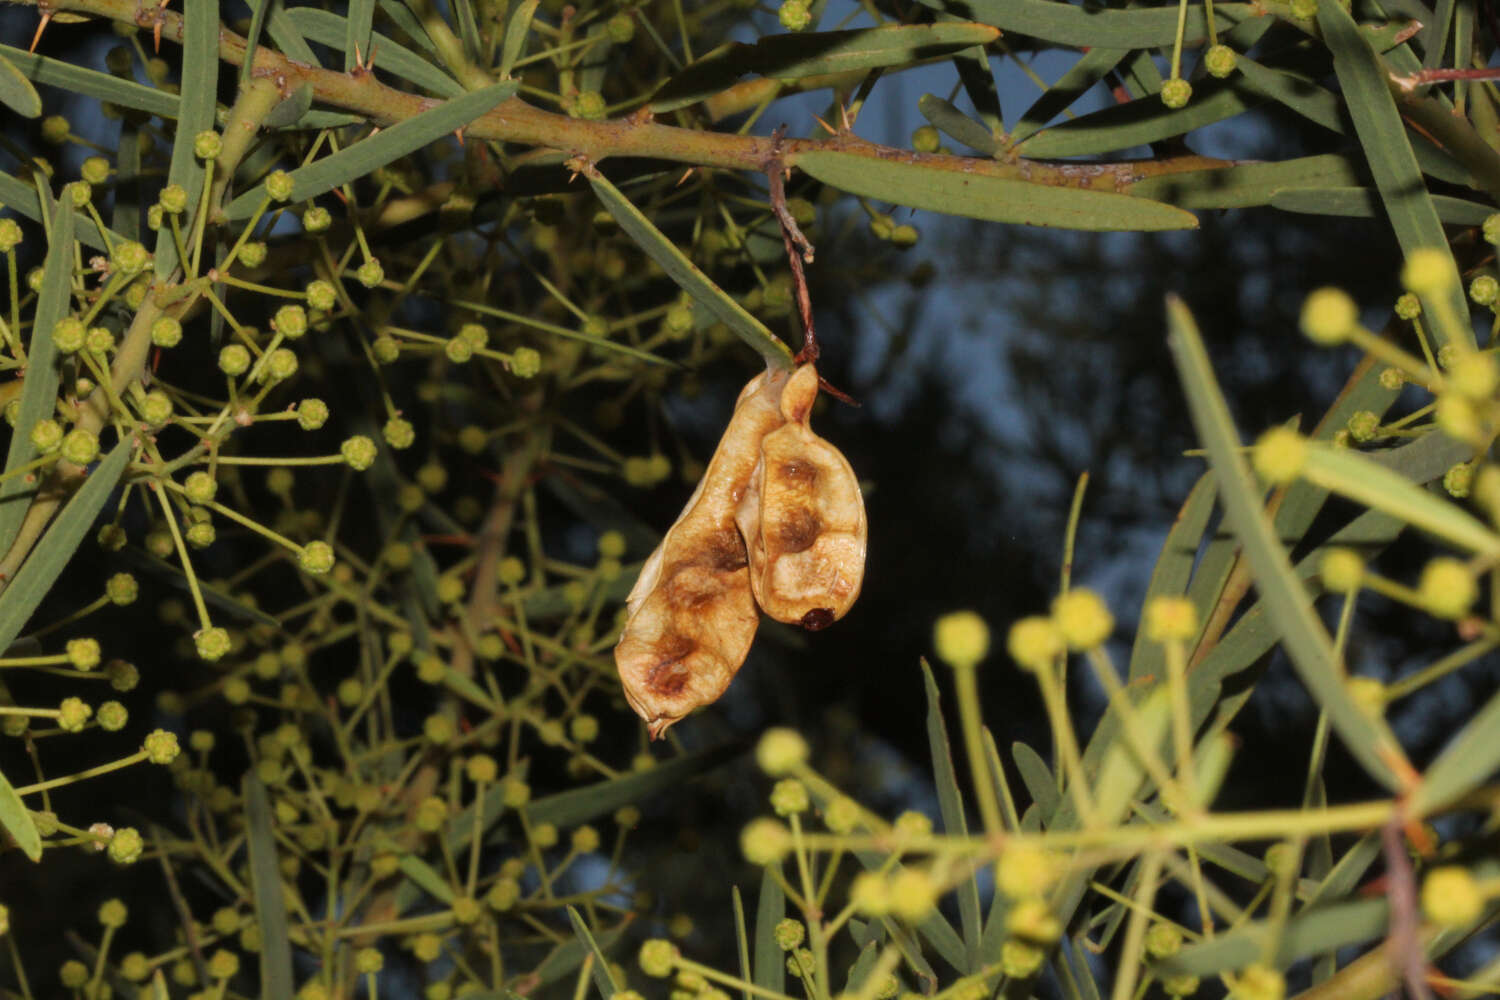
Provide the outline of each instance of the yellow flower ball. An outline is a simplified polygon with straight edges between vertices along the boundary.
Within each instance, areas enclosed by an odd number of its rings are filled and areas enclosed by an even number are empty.
[[[940,659],[954,667],[973,667],[983,660],[989,649],[990,638],[988,626],[976,612],[964,610],[942,615],[934,625],[934,646]]]

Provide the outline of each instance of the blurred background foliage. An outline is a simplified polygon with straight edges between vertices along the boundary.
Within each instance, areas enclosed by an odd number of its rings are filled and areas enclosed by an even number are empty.
[[[1163,295],[1179,293],[1198,316],[1222,388],[1246,434],[1299,416],[1309,428],[1337,396],[1358,355],[1309,349],[1295,331],[1303,296],[1316,284],[1347,288],[1375,330],[1388,321],[1402,255],[1386,219],[1291,214],[1266,207],[1200,210],[1190,233],[1093,233],[998,225],[853,199],[795,172],[788,193],[816,205],[811,291],[823,344],[821,373],[862,405],[820,404],[818,428],[848,455],[865,486],[871,530],[865,593],[844,623],[816,636],[769,624],[726,698],[673,730],[669,747],[649,747],[608,673],[608,638],[623,590],[616,584],[581,640],[574,615],[542,614],[531,625],[589,650],[562,671],[578,696],[543,699],[544,718],[598,720],[584,765],[537,725],[493,724],[503,774],[522,769],[534,800],[677,754],[747,746],[771,724],[806,733],[823,775],[876,812],[937,811],[918,667],[939,614],[970,606],[996,627],[1045,609],[1056,588],[1070,500],[1080,474],[1089,473],[1073,579],[1103,593],[1122,623],[1109,648],[1124,663],[1156,554],[1203,461],[1163,336]],[[544,143],[480,141],[443,140],[350,185],[388,282],[371,292],[354,279],[358,252],[339,262],[349,302],[300,343],[299,395],[324,398],[335,416],[314,447],[290,422],[256,425],[234,438],[237,454],[272,456],[333,452],[349,433],[378,438],[394,410],[413,423],[417,445],[383,454],[363,479],[335,466],[298,469],[288,492],[253,467],[220,467],[221,487],[240,511],[300,541],[322,536],[336,513],[339,560],[414,632],[446,629],[460,646],[490,627],[423,592],[445,572],[464,580],[487,514],[512,505],[498,549],[557,560],[532,582],[540,590],[591,577],[603,531],[623,532],[627,579],[681,506],[757,358],[696,309],[692,336],[653,340],[655,325],[679,294],[608,221]],[[248,615],[227,613],[243,646],[217,666],[199,661],[182,580],[142,547],[160,517],[138,502],[119,518],[131,540],[122,555],[85,540],[27,631],[90,602],[107,575],[127,568],[140,578],[139,603],[88,622],[107,655],[139,665],[130,726],[217,733],[210,781],[238,796],[242,773],[265,753],[252,738],[292,719],[327,766],[316,711],[285,708],[282,681],[331,700],[339,677],[367,676],[401,626],[372,625],[356,601],[338,604],[287,634],[257,634]],[[572,866],[567,891],[600,906],[589,923],[625,931],[613,959],[646,937],[671,936],[702,962],[738,966],[727,886],[755,887],[761,874],[728,846],[764,807],[765,780],[746,756],[738,756],[639,800],[639,816],[604,818],[606,852]],[[631,36],[594,61],[566,54],[521,65],[522,99],[587,121],[579,95],[601,93],[611,116],[626,114],[693,53],[785,32],[775,10],[738,4],[545,4],[529,52],[568,45],[570,20],[593,30],[626,17]],[[754,173],[701,170],[670,194],[692,155],[603,163],[659,227],[784,340],[796,345],[779,242]],[[83,850],[54,850],[37,866],[13,849],[0,858],[0,890],[36,996],[55,995],[61,962],[90,956],[98,903],[120,896],[132,911],[121,941],[154,957],[181,944],[180,916],[155,862],[117,870]],[[45,116],[7,115],[0,167],[26,185],[33,156],[50,158],[55,194],[95,154],[116,165],[125,132],[143,144],[134,233],[164,179],[175,126],[101,111],[98,99],[40,85]],[[913,62],[712,123],[696,111],[661,116],[677,125],[764,136],[781,122],[808,137],[858,90],[860,137],[905,148],[927,91],[975,112],[949,60]],[[1242,744],[1218,805],[1226,809],[1296,808],[1318,712],[1277,652],[1251,672],[1261,682],[1232,728]],[[1147,144],[1111,147],[1107,159],[1213,156],[1279,161],[1337,151],[1359,160],[1357,143],[1266,102],[1230,120]],[[175,842],[200,818],[186,782],[137,768],[54,791],[47,806],[71,825],[159,826]],[[48,60],[100,69],[123,46],[126,78],[170,93],[187,70],[172,32],[153,55],[148,7],[135,33],[55,17],[35,49]],[[222,522],[218,541],[194,557],[198,575],[275,614],[315,592],[255,534]],[[1451,630],[1376,596],[1360,606],[1348,658],[1357,673],[1388,680],[1429,659]],[[1390,719],[1420,767],[1496,688],[1488,658],[1394,708]],[[422,47],[403,33],[419,20],[495,57],[504,28],[528,5],[381,3],[373,24],[440,66],[438,32]],[[422,683],[404,666],[390,676],[389,734],[447,778],[464,755],[419,745],[423,718],[434,711],[483,731],[485,714]],[[1018,740],[1048,755],[1051,733],[1033,682],[996,656],[981,675],[984,719],[1004,752]],[[1056,80],[1078,52],[1012,31],[985,50],[1009,122],[1040,93],[1026,73]],[[225,394],[215,362],[225,325],[202,309],[183,318],[189,336],[153,369],[200,403]],[[529,996],[528,972],[572,932],[557,905],[538,905],[506,931],[504,987]],[[330,263],[289,217],[266,232],[271,261],[251,279],[298,290]],[[465,367],[443,361],[442,342],[476,319],[499,351],[539,350],[541,377],[518,381],[511,362]],[[939,5],[813,3],[817,29],[931,21]],[[1326,51],[1281,10],[1258,52],[1296,48],[1310,84],[1335,87]],[[178,888],[200,921],[237,899],[185,849],[174,860]],[[242,189],[307,152],[315,131],[273,133],[246,158]],[[1164,114],[1141,66],[1090,88],[1075,109],[1102,109],[1125,97]],[[507,464],[566,425],[601,441],[587,460]],[[68,774],[101,761],[102,733],[44,741],[46,774]],[[38,7],[0,6],[0,58],[24,70]],[[1366,799],[1378,789],[1335,743],[1324,775],[1330,801]],[[1494,48],[1483,3],[1440,3],[1481,66]],[[659,367],[554,335],[559,326],[598,338],[591,316],[604,316],[610,337],[683,363]],[[375,572],[382,548],[399,538],[433,559],[426,577]],[[14,671],[9,704],[53,704],[67,692],[57,678]],[[420,996],[420,965],[391,947],[380,996]],[[489,675],[508,698],[528,690],[510,631]],[[399,363],[374,365],[383,323],[434,335],[436,351],[407,337]],[[1084,734],[1104,710],[1098,687],[1080,671],[1069,696]],[[230,300],[242,324],[266,330],[278,301],[247,289]],[[1421,565],[1428,547],[1408,537],[1385,553],[1382,571],[1403,579]],[[484,881],[529,833],[509,818],[484,855]],[[29,740],[6,740],[0,769],[23,785],[35,759]],[[1473,225],[1449,228],[1464,267],[1490,258]],[[17,271],[43,265],[47,239],[27,220]],[[250,712],[224,702],[225,676],[258,677]],[[1413,0],[1388,10],[1356,5],[1365,23],[1434,14]],[[886,212],[921,235],[902,248],[869,223]],[[335,217],[334,257],[353,245],[340,198],[320,198]],[[412,221],[374,225],[373,202],[415,204]],[[320,35],[312,50],[325,67],[346,69],[352,54]],[[1352,512],[1335,501],[1301,542],[1306,548]],[[414,519],[400,515],[396,490],[415,481],[425,491]],[[724,219],[756,229],[751,256],[736,251]],[[287,665],[286,644],[312,644],[309,672]],[[516,430],[470,449],[465,427]],[[237,98],[232,66],[215,86],[221,110]],[[97,185],[96,204],[119,220],[123,197]],[[628,465],[657,453],[670,459],[665,478]],[[375,48],[382,78],[401,87],[402,66]],[[66,117],[73,137],[60,145],[46,131],[50,115]],[[222,19],[243,33],[252,11],[225,4]],[[262,989],[248,959],[232,996]],[[441,244],[413,295],[398,289]],[[129,12],[101,2],[63,5],[119,18]],[[606,850],[616,825],[630,830],[612,864]],[[312,867],[323,846],[283,847]],[[461,299],[511,311],[500,318],[464,309]],[[237,222],[209,238],[221,253],[235,238]],[[1181,917],[1193,908],[1176,895],[1157,904]],[[1485,962],[1492,944],[1483,936],[1465,961]],[[270,651],[283,661],[257,675],[256,658]],[[132,319],[127,308],[110,316],[122,337]],[[1484,197],[1439,179],[1433,191]],[[385,829],[400,832],[404,811],[391,807]],[[1047,996],[1064,990],[1049,976],[1033,986]],[[307,901],[332,905],[303,877]],[[1172,46],[1145,51],[1164,69]]]

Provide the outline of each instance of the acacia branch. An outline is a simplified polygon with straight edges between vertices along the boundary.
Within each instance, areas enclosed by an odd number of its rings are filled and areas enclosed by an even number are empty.
[[[611,157],[640,157],[758,173],[775,152],[770,137],[704,131],[656,123],[647,112],[605,121],[589,121],[543,110],[513,96],[465,128],[465,136],[581,155],[596,163]],[[792,168],[805,152],[838,151],[885,161],[907,162],[970,175],[996,177],[1046,185],[1119,192],[1131,182],[1164,175],[1232,167],[1236,162],[1192,155],[1126,163],[1059,164],[1021,158],[1011,161],[919,153],[869,142],[849,134],[785,141],[779,153],[783,163]],[[388,126],[413,117],[441,102],[384,85],[368,70],[336,71],[300,63],[262,44],[256,47],[250,76],[271,79],[285,97],[305,84],[312,88],[315,102],[364,115],[373,125]],[[73,11],[131,24],[180,44],[184,33],[183,15],[139,0],[0,0],[52,12]],[[243,66],[247,40],[220,25],[219,56],[227,64]]]

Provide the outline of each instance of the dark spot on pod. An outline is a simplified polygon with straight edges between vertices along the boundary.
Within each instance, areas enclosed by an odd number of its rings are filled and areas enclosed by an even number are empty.
[[[680,692],[689,678],[689,673],[682,664],[683,660],[695,650],[697,644],[687,636],[676,635],[663,638],[658,661],[652,668],[647,679],[647,686],[660,695],[671,696]]]
[[[791,459],[781,464],[779,470],[781,478],[791,483],[806,486],[810,486],[818,477],[818,467],[813,463],[797,459]]]
[[[800,622],[803,628],[809,631],[821,631],[834,623],[834,615],[832,609],[824,608],[818,608],[807,612],[802,618]]]
[[[781,553],[798,553],[809,549],[816,541],[822,530],[821,519],[812,511],[803,506],[789,511],[776,527],[776,542]]]
[[[722,572],[732,572],[745,567],[749,562],[744,540],[733,526],[714,535],[704,543],[700,555],[693,561]]]

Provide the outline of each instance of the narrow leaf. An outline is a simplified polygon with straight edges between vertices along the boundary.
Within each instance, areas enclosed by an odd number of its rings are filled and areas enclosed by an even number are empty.
[[[1397,471],[1356,451],[1339,449],[1315,442],[1309,448],[1303,475],[1306,480],[1432,534],[1457,547],[1475,554],[1492,557],[1500,555],[1500,535],[1458,506],[1433,494]]]
[[[394,40],[377,32],[370,32],[367,24],[364,31],[374,49],[378,68],[386,70],[436,95],[448,98],[460,97],[465,91],[461,85],[430,59],[414,53]],[[350,33],[357,30],[347,19],[329,11],[313,7],[296,7],[286,13],[290,21],[305,37],[317,42],[335,47],[345,46]],[[368,60],[371,49],[361,42],[361,51]]]
[[[8,174],[0,172],[0,204],[37,223],[43,221],[43,212],[39,195],[35,187]],[[119,233],[110,232],[110,241],[106,241],[95,224],[87,218],[74,220],[74,237],[86,245],[101,251],[108,251],[110,243],[124,239]]]
[[[741,744],[730,744],[663,762],[650,769],[534,800],[523,807],[531,824],[550,823],[560,828],[571,828],[626,805],[637,803],[663,791],[680,788],[687,779],[717,767],[743,752]],[[455,830],[463,825],[455,822]]]
[[[933,765],[934,782],[937,791],[944,834],[962,839],[968,836],[963,800],[958,784],[945,724],[942,716],[939,692],[930,667],[924,658],[921,663],[928,704],[926,724]],[[981,929],[980,902],[977,882],[973,873],[957,887],[961,925],[969,964],[960,972],[976,973],[981,965],[979,953]]]
[[[1185,386],[1195,428],[1208,453],[1219,484],[1226,520],[1243,543],[1260,594],[1282,635],[1282,643],[1304,684],[1329,717],[1348,749],[1372,777],[1393,789],[1399,784],[1387,761],[1402,759],[1401,749],[1382,721],[1375,720],[1361,710],[1346,689],[1334,657],[1332,643],[1261,508],[1260,495],[1240,452],[1241,442],[1216,383],[1196,327],[1185,306],[1174,297],[1168,300],[1169,342],[1180,378]]]
[[[426,52],[435,60],[439,59],[440,55],[427,32],[403,0],[379,0],[381,9],[406,35],[410,39]]]
[[[1000,147],[992,131],[966,115],[948,101],[930,94],[925,94],[918,100],[918,110],[935,127],[951,138],[987,156],[995,154]]]
[[[403,854],[398,861],[398,867],[408,880],[426,892],[435,899],[444,904],[451,904],[455,896],[454,890],[445,877],[424,860],[414,854]]]
[[[343,46],[345,55],[344,70],[349,72],[359,65],[358,60],[362,58],[367,61],[372,61],[372,28],[374,9],[374,0],[348,0]],[[295,9],[291,13],[295,19]]]
[[[501,48],[501,59],[498,69],[499,76],[504,80],[511,77],[516,62],[522,55],[532,22],[540,0],[520,0],[508,20]]]
[[[1049,767],[1038,753],[1024,742],[1016,741],[1012,745],[1012,754],[1023,782],[1040,812],[1044,827],[1048,825],[1060,802],[1056,781]]]
[[[1094,47],[1087,52],[1032,104],[1017,123],[1010,136],[1011,145],[1019,144],[1045,126],[1074,103],[1081,96],[1096,84],[1126,56],[1129,50],[1112,48]]]
[[[757,908],[754,951],[753,982],[757,987],[779,995],[783,992],[785,984],[785,958],[776,938],[776,925],[785,917],[785,896],[780,881],[776,878],[772,866],[767,866],[763,873]]]
[[[1420,816],[1441,810],[1488,779],[1500,766],[1500,693],[1491,697],[1480,711],[1465,724],[1459,734],[1427,769],[1412,799],[1413,815]]]
[[[1428,192],[1381,62],[1349,13],[1336,3],[1319,3],[1317,21],[1334,59],[1334,67],[1357,135],[1401,247],[1408,254],[1419,248],[1447,249],[1447,239]],[[1451,272],[1446,293],[1453,316],[1469,316],[1457,270],[1449,257],[1447,266]],[[1455,334],[1473,344],[1473,328],[1463,323]],[[1450,335],[1438,323],[1434,333],[1440,340]]]
[[[607,179],[594,168],[584,171],[596,194],[623,231],[685,291],[753,349],[763,356],[768,364],[783,368],[791,368],[792,354],[784,344],[731,296],[720,288]]]
[[[572,974],[582,963],[590,950],[576,938],[564,942],[553,950],[534,970],[537,985],[545,985],[560,980]],[[599,947],[607,948],[612,946],[621,933],[617,930],[601,935],[603,940]],[[506,991],[502,996],[508,999],[517,996],[513,992]],[[499,995],[495,1000],[501,1000]]]
[[[425,146],[470,123],[516,92],[518,84],[512,80],[489,86],[442,103],[333,154],[290,172],[294,183],[294,196],[299,201],[314,198]],[[225,213],[231,221],[246,218],[256,210],[265,195],[263,182],[236,198]]]
[[[72,269],[75,251],[74,240],[75,209],[71,198],[64,197],[57,204],[50,229],[48,249],[44,259],[42,279],[34,312],[32,330],[26,356],[27,374],[22,386],[18,412],[7,455],[6,470],[17,470],[36,458],[37,450],[31,441],[31,431],[39,421],[51,417],[55,409],[60,376],[52,330],[71,311]],[[30,497],[34,494],[35,480],[28,483],[26,475],[16,474],[0,482],[0,552],[9,551],[24,518]],[[4,647],[14,636],[13,632],[0,646]]]
[[[1206,79],[1195,85],[1192,98],[1185,107],[1169,109],[1155,92],[1123,104],[1115,104],[1038,132],[1017,147],[1020,155],[1030,158],[1052,158],[1090,155],[1145,145],[1180,135],[1234,117],[1253,107],[1259,100],[1245,94],[1233,80]]]
[[[41,99],[32,83],[9,58],[0,58],[0,103],[7,107],[16,114],[26,118],[38,118],[42,111]]]
[[[845,152],[821,151],[798,155],[794,164],[816,179],[848,193],[920,209],[962,215],[983,220],[1096,231],[1153,231],[1196,228],[1198,222],[1192,214],[1171,206],[1109,191],[1057,187],[977,172],[972,161],[951,162],[952,158],[885,160]]]
[[[40,835],[29,810],[25,806],[14,787],[4,775],[0,772],[0,826],[15,842],[29,860],[38,863],[42,854],[42,845]]]
[[[292,958],[287,915],[284,901],[269,799],[264,785],[251,770],[241,779],[246,815],[245,837],[249,858],[251,896],[261,937],[260,961],[261,1000],[282,1000],[293,995],[295,988],[292,973]]]
[[[251,9],[251,21],[245,37],[245,51],[239,77],[239,86],[242,90],[249,85],[254,67],[254,59],[265,24],[268,11],[274,0],[247,0]]]
[[[567,913],[578,941],[592,953],[594,960],[591,971],[602,1000],[611,1000],[622,988],[615,980],[608,961],[596,940],[574,907],[567,906]]]
[[[1378,191],[1361,187],[1338,187],[1334,188],[1310,188],[1282,191],[1272,196],[1270,203],[1274,208],[1299,213],[1334,216],[1374,218],[1382,213],[1382,206]],[[1439,218],[1444,224],[1479,227],[1494,210],[1493,206],[1450,196],[1432,195],[1431,200]]]
[[[90,69],[59,59],[32,53],[7,45],[0,44],[0,67],[18,72],[26,81],[93,98],[168,119],[174,119],[178,117],[179,97],[162,90],[119,78],[109,73]]]
[[[221,25],[218,0],[183,0],[184,34],[181,57],[181,95],[178,122],[168,173],[168,184],[178,184],[187,192],[187,205],[197,206],[204,181],[204,166],[194,153],[194,140],[199,133],[214,128],[219,63],[218,42]],[[158,281],[169,281],[179,264],[176,245],[169,227],[164,227],[158,234],[154,254],[155,276]]]
[[[310,83],[303,83],[290,95],[275,105],[262,121],[264,127],[270,129],[280,129],[295,125],[307,115],[311,109],[314,97],[314,90]]]
[[[1204,473],[1195,484],[1179,511],[1156,562],[1141,607],[1147,606],[1157,597],[1181,595],[1186,590],[1214,508],[1216,490],[1212,473]],[[1162,644],[1148,640],[1145,629],[1138,629],[1129,662],[1128,677],[1132,682],[1150,676],[1162,676],[1165,664],[1165,654]]]
[[[132,441],[119,442],[94,468],[57,516],[0,596],[0,649],[6,648],[13,642],[73,555],[115,487],[131,456]]]
[[[282,0],[271,0],[267,29],[273,40],[285,55],[297,61],[316,67],[321,65],[311,47],[292,21],[284,7]]]
[[[1044,0],[920,0],[926,6],[995,26],[1006,32],[1078,48],[1097,47],[1136,49],[1171,46],[1177,36],[1178,9],[1175,5],[1148,8],[1114,9]],[[1266,16],[1263,9],[1252,3],[1214,3],[1213,10],[1216,27],[1220,32],[1252,16]],[[1195,4],[1187,8],[1182,45],[1196,48],[1208,39],[1203,7]]]
[[[988,44],[1000,35],[992,26],[961,22],[924,25],[894,25],[875,28],[809,33],[782,33],[765,36],[752,45],[732,41],[709,52],[667,81],[653,97],[650,110],[658,114],[686,107],[722,91],[748,73],[776,79],[798,79],[811,76],[905,65],[914,61],[942,56],[977,45]]]
[[[738,885],[733,885],[732,890],[732,903],[736,934],[736,940],[740,965],[740,976],[747,983],[752,982],[751,959],[747,932],[743,899]],[[741,989],[742,1000],[751,1000],[751,994],[748,988]]]
[[[1328,905],[1309,909],[1288,920],[1284,927],[1262,920],[1238,927],[1207,941],[1185,947],[1174,956],[1157,964],[1154,969],[1161,975],[1210,975],[1226,970],[1239,969],[1262,958],[1268,945],[1275,945],[1273,967],[1282,968],[1299,959],[1378,938],[1386,932],[1390,904],[1384,897]]]
[[[1354,186],[1362,181],[1350,160],[1335,154],[1323,154],[1279,162],[1251,163],[1224,168],[1185,171],[1149,177],[1129,186],[1130,194],[1192,209],[1242,208],[1268,204],[1278,192],[1292,188]]]

